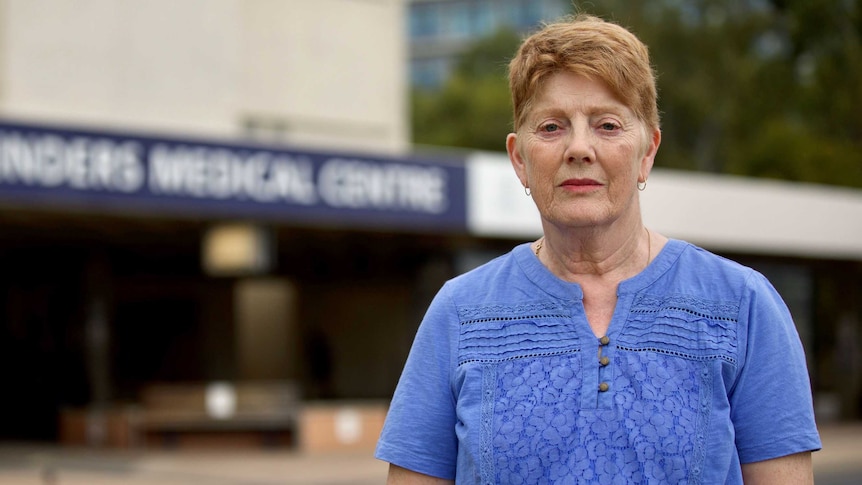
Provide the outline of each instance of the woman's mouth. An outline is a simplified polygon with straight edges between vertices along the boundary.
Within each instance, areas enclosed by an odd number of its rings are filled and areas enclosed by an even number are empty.
[[[565,180],[560,186],[564,189],[575,192],[586,192],[598,189],[605,185],[593,179],[585,178],[574,178]]]

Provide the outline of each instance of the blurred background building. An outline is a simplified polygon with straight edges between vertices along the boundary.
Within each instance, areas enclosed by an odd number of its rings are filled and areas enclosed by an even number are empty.
[[[558,1],[246,0],[122,1],[0,0],[0,323],[1,440],[38,440],[116,446],[219,443],[303,446],[371,446],[424,309],[443,281],[539,234],[538,218],[501,151],[413,149],[409,103],[411,87],[438,88],[471,41],[506,26],[523,33],[569,8]],[[855,190],[657,169],[643,198],[647,223],[669,236],[684,238],[758,268],[770,277],[791,306],[808,352],[820,415],[825,419],[858,418],[861,411],[862,192]]]
[[[409,5],[409,18],[410,78],[412,85],[427,88],[438,88],[449,78],[460,56],[478,40],[489,36],[501,29],[510,29],[525,35],[542,22],[559,18],[571,11],[571,2],[558,0],[410,0]]]
[[[0,342],[8,398],[0,406],[0,439],[84,439],[96,443],[113,439],[112,417],[147,398],[171,401],[162,387],[148,392],[150,383],[177,383],[198,389],[190,395],[202,415],[205,382],[273,382],[258,400],[383,398],[391,391],[416,312],[413,303],[425,299],[419,274],[449,252],[447,239],[413,212],[399,210],[410,203],[378,201],[376,208],[359,194],[338,196],[337,189],[352,183],[362,191],[362,177],[389,177],[389,192],[438,171],[410,163],[386,164],[409,152],[406,83],[405,5],[399,0],[292,2],[259,0],[123,1],[0,1],[0,115],[0,199],[3,314]],[[318,196],[313,173],[328,160],[329,193]],[[280,432],[295,416],[273,414],[272,426]]]

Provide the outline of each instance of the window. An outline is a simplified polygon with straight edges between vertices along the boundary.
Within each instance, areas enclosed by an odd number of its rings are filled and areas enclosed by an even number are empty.
[[[440,27],[439,10],[439,5],[435,3],[424,3],[411,6],[409,13],[409,36],[411,40],[435,36],[439,34]]]

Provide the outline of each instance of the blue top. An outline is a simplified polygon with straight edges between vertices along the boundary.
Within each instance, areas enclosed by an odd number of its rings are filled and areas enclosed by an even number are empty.
[[[770,283],[760,273],[679,240],[670,240],[646,270],[618,285],[618,302],[605,339],[596,339],[586,319],[580,286],[557,278],[535,256],[527,243],[517,246],[512,252],[446,283],[432,302],[420,327],[391,404],[375,455],[380,459],[414,471],[466,484],[551,483],[742,483],[740,464],[821,448],[814,420],[810,388],[803,350],[788,309]]]

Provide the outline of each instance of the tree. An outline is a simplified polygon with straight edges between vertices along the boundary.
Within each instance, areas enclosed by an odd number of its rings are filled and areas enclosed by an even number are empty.
[[[496,151],[505,150],[505,138],[512,128],[512,111],[507,78],[507,66],[520,41],[518,34],[511,30],[504,29],[478,42],[462,56],[451,77],[439,91],[415,90],[412,95],[413,142],[420,144],[479,149]]]
[[[649,46],[658,77],[659,105],[662,116],[663,141],[656,166],[858,187],[862,187],[862,117],[857,114],[862,102],[862,7],[859,0],[745,0],[658,0],[650,2],[606,0],[574,6],[580,11],[596,14],[631,29]],[[511,130],[511,109],[504,67],[518,46],[517,34],[504,31],[479,43],[464,55],[451,80],[438,92],[417,92],[414,96],[414,131],[416,143],[501,151],[505,134]]]

